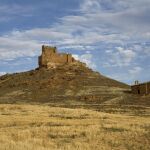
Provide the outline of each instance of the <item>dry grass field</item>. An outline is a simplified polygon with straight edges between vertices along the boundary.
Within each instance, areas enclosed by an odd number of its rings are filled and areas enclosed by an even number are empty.
[[[91,110],[79,108],[73,109],[68,108],[52,107],[47,105],[43,105],[7,104],[0,104],[0,150],[92,150],[150,150],[150,119],[149,115],[132,115],[132,113],[127,113],[122,114],[116,113],[109,113]],[[143,113],[149,113],[148,110]]]

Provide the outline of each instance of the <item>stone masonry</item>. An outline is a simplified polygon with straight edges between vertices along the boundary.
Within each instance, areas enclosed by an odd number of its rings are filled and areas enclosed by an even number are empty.
[[[131,86],[132,92],[134,94],[146,95],[150,94],[150,82],[147,82],[139,84],[137,81],[136,84]]]
[[[71,54],[62,53],[58,53],[57,50],[57,48],[56,47],[44,46],[43,44],[42,49],[42,54],[43,55],[39,56],[39,68],[45,67],[46,68],[57,68],[55,67],[60,66],[66,64],[78,63],[82,64],[82,63],[74,59]]]

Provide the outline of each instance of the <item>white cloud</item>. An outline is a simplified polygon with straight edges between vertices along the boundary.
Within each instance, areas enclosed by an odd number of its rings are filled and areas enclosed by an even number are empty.
[[[137,66],[129,70],[130,76],[131,74],[134,78],[135,77],[141,73],[142,69],[141,67]]]
[[[8,21],[12,20],[18,16],[29,16],[27,17],[31,16],[31,12],[32,12],[37,8],[35,7],[28,6],[24,6],[13,4],[5,5],[1,4],[0,7],[0,22]]]
[[[11,37],[11,36],[9,37],[0,37],[0,60],[12,60],[20,57],[24,57],[28,56],[32,57],[35,56],[39,53],[38,50],[40,48],[40,44],[37,42],[33,40],[23,40],[15,39],[15,37]]]
[[[91,11],[89,12],[94,12],[100,10],[101,8],[100,4],[98,0],[83,0],[83,2],[81,6],[81,11],[85,12],[89,11],[87,12]]]
[[[85,54],[81,55],[74,54],[73,56],[76,60],[80,60],[82,62],[86,63],[88,67],[93,68],[91,69],[96,69],[96,65],[93,60],[93,55],[91,53],[90,54],[88,50]]]
[[[136,52],[130,49],[125,49],[122,47],[116,47],[116,50],[107,50],[106,53],[107,54],[109,59],[107,63],[106,61],[104,64],[104,67],[114,67],[112,66],[116,67],[118,66],[121,67],[126,66],[130,66],[133,61],[134,63],[134,60],[137,54],[136,53]]]
[[[0,72],[0,76],[5,75],[7,73],[5,72]]]
[[[130,63],[134,58],[135,58],[136,54],[133,50],[129,49],[124,49],[121,47],[117,47],[117,52],[118,50],[117,55],[119,55],[120,56],[122,61],[126,64]]]
[[[83,0],[83,3],[81,3],[80,10],[81,14],[74,16],[69,15],[62,18],[60,18],[60,22],[54,24],[48,28],[37,28],[29,30],[21,31],[12,31],[12,32],[0,37],[0,59],[14,59],[18,57],[27,56],[33,56],[38,55],[39,51],[40,45],[47,43],[51,45],[55,45],[61,48],[66,48],[87,50],[92,50],[94,45],[98,45],[102,42],[108,45],[112,43],[117,44],[125,44],[134,39],[135,40],[137,39],[137,35],[133,34],[134,30],[130,28],[134,27],[136,29],[136,25],[139,23],[134,22],[134,18],[145,17],[144,21],[139,20],[142,24],[146,25],[141,28],[138,27],[138,32],[144,30],[148,31],[149,25],[145,28],[147,25],[147,21],[146,23],[147,16],[142,16],[146,13],[142,13],[148,6],[143,5],[146,3],[148,4],[148,0],[144,0],[142,4],[140,0],[136,2],[132,0],[130,1],[128,0],[124,2],[120,0],[116,0],[115,3],[111,0],[105,0],[107,1],[99,0]],[[134,56],[133,51],[129,50],[118,52],[117,55],[124,56],[125,63],[129,63]],[[10,11],[18,12],[22,9],[18,6],[13,6],[13,9],[9,10]],[[147,39],[149,34],[144,32],[143,32],[141,37]],[[120,29],[126,27],[126,32]],[[1,7],[0,11],[4,11],[5,9]],[[140,5],[143,8],[139,9]],[[106,7],[110,7],[107,10]],[[121,9],[117,9],[118,6]]]
[[[133,34],[140,37],[141,33],[143,34],[144,31],[144,35],[146,39],[146,34],[150,29],[150,25],[149,27],[150,21],[150,1],[148,0],[124,0],[126,1],[118,0],[114,0],[116,1],[110,0],[83,0],[83,2],[80,7],[81,11],[83,11],[89,19],[93,18],[93,20],[89,22],[94,24],[98,22],[101,24],[107,24],[111,27],[116,28],[116,29],[124,34],[130,34],[130,36],[133,36]]]

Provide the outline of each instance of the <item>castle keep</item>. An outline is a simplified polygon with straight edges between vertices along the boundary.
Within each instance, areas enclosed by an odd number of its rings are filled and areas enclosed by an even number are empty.
[[[59,53],[58,54],[57,49],[56,47],[44,46],[43,44],[42,49],[42,54],[43,55],[39,56],[39,68],[43,67],[48,68],[57,68],[55,67],[63,65],[65,64],[69,64],[77,62],[79,62],[73,58],[71,54]]]

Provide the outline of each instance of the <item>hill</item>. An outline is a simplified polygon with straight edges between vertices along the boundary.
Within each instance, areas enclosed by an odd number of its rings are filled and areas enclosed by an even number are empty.
[[[0,139],[0,149],[19,150],[25,150],[30,149],[34,150],[63,149],[109,149],[122,149],[127,150],[131,149],[136,150],[141,149],[145,150],[150,149],[149,143],[150,123],[149,119],[150,113],[150,95],[146,96],[132,95],[130,86],[107,77],[89,68],[83,63],[73,58],[71,54],[57,53],[56,48],[42,46],[42,54],[39,58],[39,66],[37,69],[21,73],[7,74],[0,77],[0,130],[1,134]]]
[[[26,72],[12,74],[8,74],[0,77],[0,103],[28,102],[50,103],[67,105],[72,104],[78,105],[87,104],[130,104],[134,103],[139,104],[145,104],[146,99],[139,101],[139,96],[135,96],[130,93],[130,86],[104,76],[97,72],[95,72],[88,68],[85,64],[80,62],[76,60],[69,54],[59,54],[56,52],[56,48],[42,46],[42,54],[39,58],[39,68]],[[147,101],[148,105],[150,103]]]

